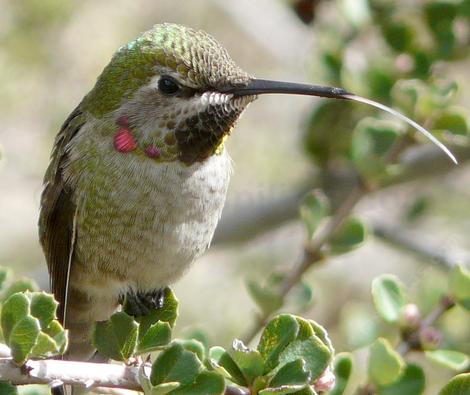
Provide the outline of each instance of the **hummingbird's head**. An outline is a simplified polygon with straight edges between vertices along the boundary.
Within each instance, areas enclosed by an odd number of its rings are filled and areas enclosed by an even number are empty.
[[[95,86],[84,101],[85,109],[98,118],[104,118],[115,125],[115,145],[117,149],[145,154],[157,160],[169,161],[178,159],[188,164],[203,160],[220,150],[225,138],[244,109],[256,96],[251,94],[238,97],[226,92],[236,88],[246,86],[251,79],[249,75],[238,67],[219,43],[207,33],[174,24],[161,24],[154,27],[118,50],[99,78]]]
[[[226,137],[245,107],[259,95],[269,93],[298,94],[359,101],[379,108],[403,120],[422,133],[438,146],[456,163],[455,158],[449,150],[424,128],[396,111],[371,100],[360,97],[340,88],[256,79],[250,76],[236,65],[222,46],[207,33],[175,24],[161,24],[154,27],[118,50],[99,78],[95,86],[82,103],[83,110],[113,126],[110,130],[114,137],[114,147],[120,152],[131,152],[147,156],[159,161],[170,161],[179,160],[187,164],[203,161],[220,150]],[[104,138],[110,137],[106,131]]]

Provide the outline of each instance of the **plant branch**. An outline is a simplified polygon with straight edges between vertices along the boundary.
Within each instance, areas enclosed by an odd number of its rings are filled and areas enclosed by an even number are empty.
[[[98,387],[117,388],[138,391],[143,391],[139,381],[139,368],[120,364],[99,364],[87,362],[81,362],[58,360],[29,360],[21,367],[17,365],[9,358],[0,359],[0,377],[4,380],[8,381],[15,385],[61,383],[69,385],[78,385],[90,387]]]
[[[87,387],[94,392],[114,394],[127,394],[126,390],[143,392],[139,379],[139,373],[140,367],[128,366],[121,364],[97,363],[69,361],[52,359],[50,360],[29,360],[23,366],[19,366],[14,363],[11,358],[0,358],[0,376],[1,380],[7,381],[15,385],[20,385],[39,384],[50,385],[54,383],[69,385],[75,385]],[[248,390],[242,388],[227,386],[225,393],[227,395],[249,395]],[[150,371],[145,373],[149,375]]]
[[[451,269],[461,262],[468,262],[470,259],[470,254],[467,250],[445,249],[442,247],[437,247],[439,244],[426,239],[422,236],[401,226],[377,222],[372,225],[372,229],[375,236],[386,242],[405,250],[411,252],[427,259],[446,269]]]

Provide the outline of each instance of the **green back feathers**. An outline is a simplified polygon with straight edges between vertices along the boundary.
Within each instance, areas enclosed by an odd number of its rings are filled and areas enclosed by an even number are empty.
[[[205,32],[174,24],[156,25],[135,40],[120,48],[115,54],[100,76],[94,88],[86,97],[83,103],[84,109],[99,117],[117,109],[122,103],[130,98],[137,89],[149,83],[150,79],[157,73],[172,72],[184,83],[203,89],[215,88],[235,84],[241,84],[247,81],[249,76],[236,65],[222,46],[213,38]]]

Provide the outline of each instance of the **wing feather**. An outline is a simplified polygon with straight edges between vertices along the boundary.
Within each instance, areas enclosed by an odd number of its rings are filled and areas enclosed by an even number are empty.
[[[50,164],[44,180],[45,185],[41,200],[41,208],[39,222],[39,231],[40,241],[44,251],[50,276],[51,291],[59,303],[58,312],[59,321],[64,324],[65,318],[69,277],[73,259],[76,235],[75,221],[77,214],[77,209],[74,203],[72,190],[65,184],[62,174],[63,167],[67,162],[67,146],[83,125],[85,120],[82,113],[78,107],[64,123],[57,137]]]

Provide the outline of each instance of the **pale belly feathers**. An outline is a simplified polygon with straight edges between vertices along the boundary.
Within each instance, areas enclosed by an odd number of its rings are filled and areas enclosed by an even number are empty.
[[[87,155],[78,155],[85,150],[69,150],[70,163],[64,172],[67,183],[74,184],[74,198],[77,209],[75,258],[72,265],[71,280],[74,284],[79,283],[83,290],[93,293],[109,292],[116,295],[131,289],[147,291],[166,286],[178,279],[195,259],[208,248],[223,208],[231,170],[231,161],[225,150],[219,155],[214,155],[202,163],[196,163],[190,166],[177,162],[159,163],[147,157],[116,152],[110,143],[99,149],[103,155],[97,155],[96,150]],[[90,141],[82,142],[88,146]]]

